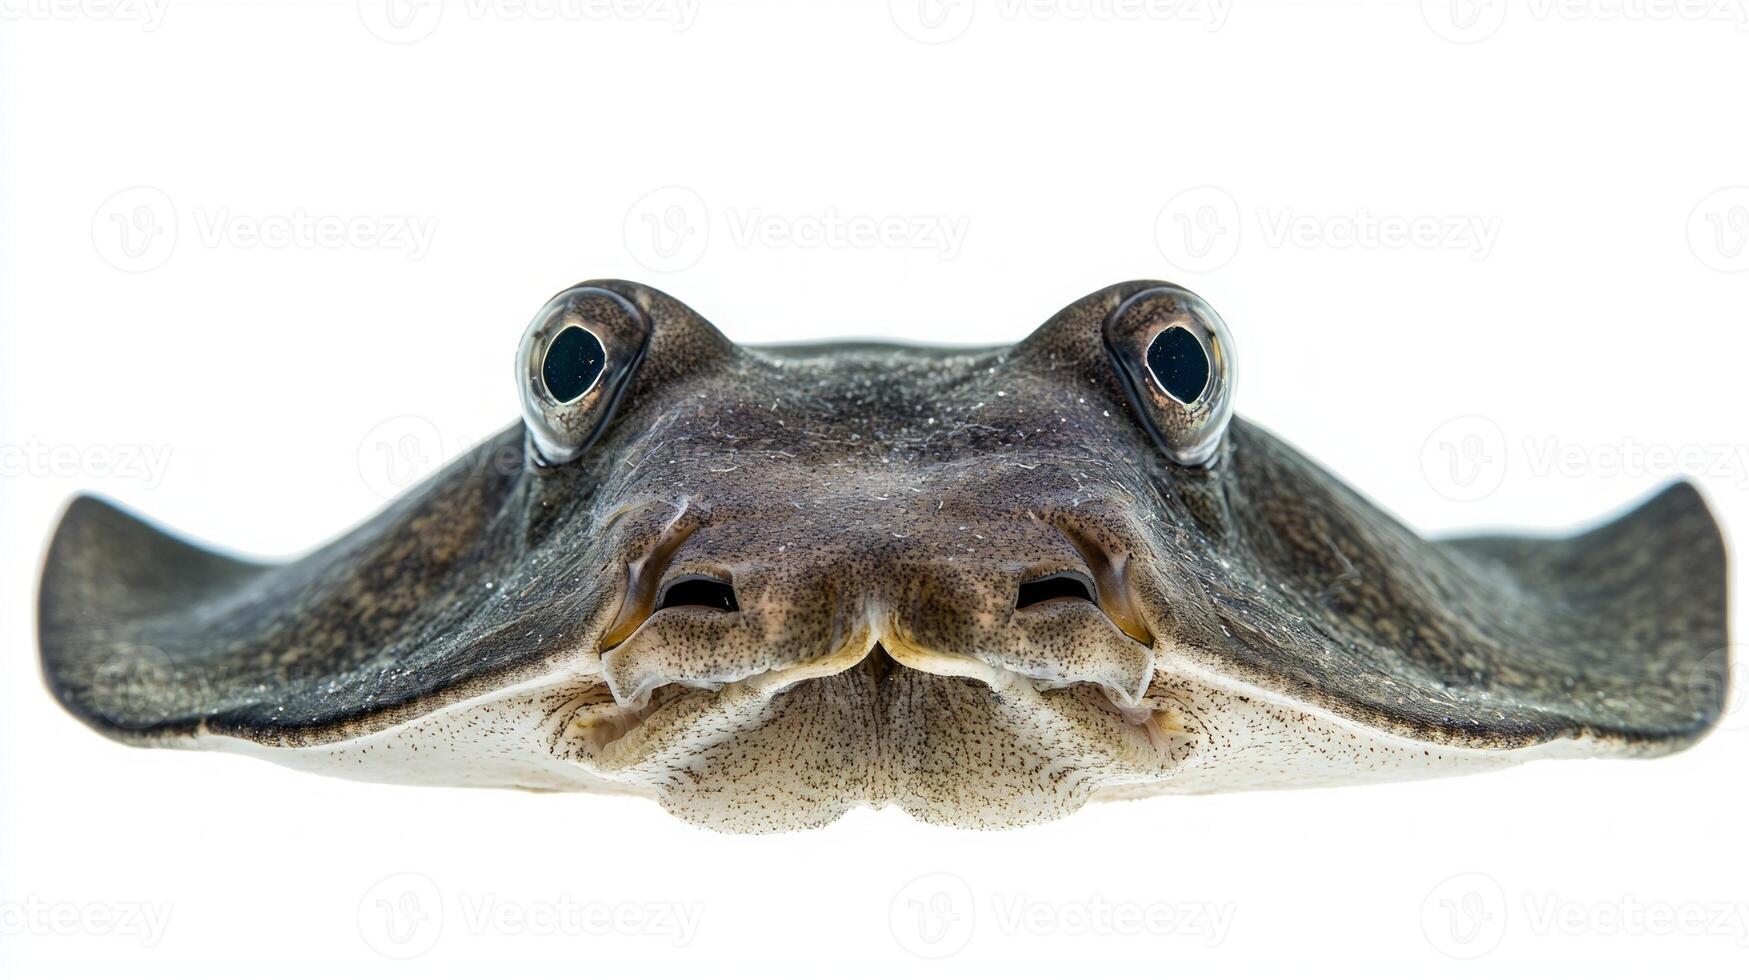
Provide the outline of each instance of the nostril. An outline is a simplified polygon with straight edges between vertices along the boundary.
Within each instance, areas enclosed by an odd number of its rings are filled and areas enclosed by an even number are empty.
[[[728,582],[701,576],[678,579],[664,588],[655,609],[659,610],[682,606],[701,606],[730,612],[739,611],[734,590]]]
[[[1058,599],[1073,599],[1090,602],[1095,602],[1093,586],[1087,578],[1075,573],[1066,572],[1049,575],[1020,584],[1015,608],[1019,609]]]

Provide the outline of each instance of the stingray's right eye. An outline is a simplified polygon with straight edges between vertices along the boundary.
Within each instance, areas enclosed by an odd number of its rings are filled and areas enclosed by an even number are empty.
[[[1231,397],[1234,379],[1233,345],[1222,319],[1198,296],[1177,286],[1159,286],[1136,293],[1114,310],[1104,325],[1105,344],[1120,373],[1133,405],[1158,445],[1171,460],[1183,466],[1206,466],[1216,457],[1232,414]]]
[[[541,461],[559,465],[576,458],[603,430],[628,379],[642,357],[650,335],[647,318],[628,299],[601,287],[578,286],[557,295],[541,310],[524,334],[517,357],[517,374],[524,419]]]

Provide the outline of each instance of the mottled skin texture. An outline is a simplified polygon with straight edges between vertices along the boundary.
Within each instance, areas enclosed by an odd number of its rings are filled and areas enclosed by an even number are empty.
[[[1105,317],[1146,283],[1123,283],[1084,297],[1014,347],[972,352],[864,344],[747,352],[672,298],[633,283],[603,282],[648,317],[650,344],[596,442],[573,463],[540,466],[517,424],[339,541],[287,565],[257,565],[207,553],[89,497],[73,502],[50,548],[39,611],[45,671],[54,694],[81,719],[124,741],[237,748],[363,778],[647,793],[684,818],[725,829],[762,830],[822,825],[855,805],[895,803],[924,819],[980,827],[1058,817],[1091,798],[1332,782],[1487,767],[1537,745],[1583,754],[1657,754],[1690,745],[1719,717],[1725,694],[1725,558],[1719,532],[1693,488],[1679,483],[1617,522],[1569,539],[1423,540],[1263,430],[1235,419],[1213,464],[1189,469],[1168,462],[1131,406],[1100,335]],[[644,615],[659,585],[692,573],[732,581],[739,612],[680,606]],[[1016,609],[1020,582],[1064,570],[1097,582],[1097,602],[1064,599]]]

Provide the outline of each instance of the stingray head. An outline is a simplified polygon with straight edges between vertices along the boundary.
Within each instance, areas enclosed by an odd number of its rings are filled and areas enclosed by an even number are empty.
[[[301,767],[379,780],[643,793],[691,821],[738,831],[816,826],[858,805],[895,804],[928,821],[995,827],[1050,819],[1095,798],[1395,778],[1502,765],[1538,753],[1657,753],[1693,742],[1717,717],[1723,697],[1723,554],[1717,530],[1693,489],[1680,484],[1623,519],[1572,538],[1422,540],[1270,435],[1231,416],[1235,350],[1220,317],[1194,294],[1163,282],[1117,284],[1075,302],[1015,346],[975,351],[866,343],[744,350],[676,300],[637,284],[602,280],[559,293],[532,321],[515,356],[523,420],[351,533],[297,561],[268,566],[208,552],[89,497],[74,502],[51,546],[41,598],[41,641],[50,688],[78,716],[122,740],[247,751]]]

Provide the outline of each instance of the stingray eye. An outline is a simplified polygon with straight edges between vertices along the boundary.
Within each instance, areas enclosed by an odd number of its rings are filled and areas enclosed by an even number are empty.
[[[1199,296],[1174,285],[1144,290],[1129,298],[1112,313],[1104,327],[1104,340],[1139,416],[1166,455],[1181,466],[1205,465],[1216,455],[1231,417],[1231,396],[1234,374],[1232,341],[1221,318]]]
[[[577,457],[602,432],[629,377],[641,359],[650,334],[646,317],[624,297],[601,287],[578,286],[557,295],[539,312],[523,336],[517,358],[517,373],[524,419],[541,461],[560,465]]]
[[[1211,375],[1211,362],[1207,351],[1190,331],[1181,326],[1174,325],[1156,333],[1148,346],[1145,360],[1151,380],[1182,406],[1194,405],[1207,388]]]
[[[605,349],[598,337],[585,327],[572,325],[564,328],[549,342],[541,360],[541,376],[548,395],[560,404],[569,404],[576,401],[593,389],[605,369]]]

